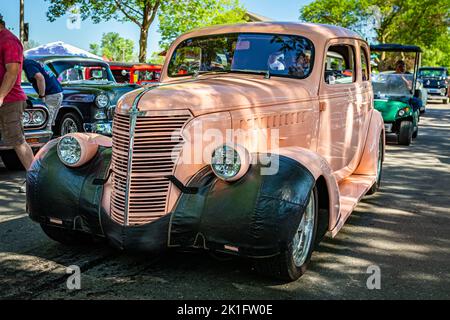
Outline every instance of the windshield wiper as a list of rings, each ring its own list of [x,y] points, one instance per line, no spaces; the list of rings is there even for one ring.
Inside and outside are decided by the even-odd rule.
[[[265,79],[269,79],[271,78],[271,74],[269,69],[267,70],[261,70],[243,69],[235,69],[237,70],[232,70],[232,72],[243,73],[260,74],[264,75]]]
[[[197,78],[201,75],[216,74],[225,74],[233,72],[230,70],[225,70],[223,71],[197,71],[193,74],[192,78]]]

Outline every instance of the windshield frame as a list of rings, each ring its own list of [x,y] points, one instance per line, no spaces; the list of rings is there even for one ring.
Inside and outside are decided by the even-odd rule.
[[[438,78],[448,77],[448,72],[446,69],[442,68],[420,68],[418,74],[419,78],[425,77],[426,78],[432,77],[433,78],[440,77]],[[439,76],[431,75],[433,76],[427,75],[423,75],[422,73],[423,71],[440,72],[440,74]]]
[[[179,75],[170,74],[169,70],[173,59],[178,49],[182,47],[185,42],[198,39],[217,38],[229,36],[249,35],[253,35],[289,37],[296,37],[305,39],[311,46],[311,52],[309,72],[306,76],[302,77],[285,74],[278,74],[270,72],[270,68],[263,70],[256,70],[252,71],[248,69],[227,70],[214,72],[215,71],[204,71],[207,73],[212,75],[217,74],[226,74],[228,75],[234,73],[239,74],[270,75],[270,77],[276,77],[303,80],[308,79],[313,74],[317,55],[315,44],[312,40],[303,35],[297,34],[285,33],[251,32],[229,32],[225,33],[218,33],[196,36],[184,39],[178,43],[171,51],[170,59],[169,57],[166,61],[166,65],[165,76],[169,79],[174,79],[197,78],[195,73]],[[201,75],[202,71],[197,74]]]
[[[115,79],[108,64],[101,60],[97,61],[91,60],[77,60],[62,59],[58,60],[52,60],[44,62],[55,74],[58,79],[62,73],[78,65],[85,67],[99,67],[104,68],[108,79],[95,79],[91,80],[85,79],[81,80],[67,81],[62,82],[62,84],[75,84],[84,83],[88,84],[92,81],[92,84],[98,85],[99,83],[108,84],[116,83]],[[63,64],[68,66],[62,69],[56,66],[59,64]]]
[[[394,100],[404,98],[409,98],[413,96],[414,87],[412,82],[414,78],[414,74],[408,74],[406,73],[402,74],[390,72],[381,72],[383,73],[373,74],[371,79],[375,99],[377,100],[386,98]],[[380,91],[376,91],[377,89],[375,85],[377,83],[384,84],[388,83],[387,79],[391,78],[393,79],[398,77],[401,81],[400,77],[407,77],[412,79],[406,79],[407,81],[411,81],[412,88],[410,89],[405,86],[406,91],[396,93],[393,85],[390,91],[388,90],[382,92]],[[377,80],[382,77],[386,77],[386,80],[382,82]],[[402,82],[397,82],[400,83]]]

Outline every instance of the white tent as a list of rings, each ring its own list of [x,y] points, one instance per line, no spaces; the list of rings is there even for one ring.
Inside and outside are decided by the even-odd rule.
[[[36,47],[28,50],[24,52],[26,57],[41,56],[76,56],[92,58],[96,59],[103,60],[102,58],[89,52],[71,45],[65,43],[61,41],[57,41]]]

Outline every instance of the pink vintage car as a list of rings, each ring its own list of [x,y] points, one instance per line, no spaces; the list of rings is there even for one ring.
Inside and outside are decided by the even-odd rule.
[[[373,107],[373,96],[370,78],[369,45],[356,34],[346,29],[324,25],[289,23],[250,23],[201,29],[179,37],[170,48],[159,85],[139,89],[126,95],[119,101],[115,113],[112,139],[88,133],[70,134],[50,142],[39,152],[28,174],[28,207],[30,217],[39,223],[50,238],[66,244],[89,242],[95,237],[105,238],[118,249],[140,251],[159,251],[171,248],[211,250],[251,258],[261,273],[289,280],[298,279],[305,271],[314,249],[327,232],[333,237],[338,233],[361,198],[368,193],[374,193],[379,188],[384,151],[384,129],[382,117]]]

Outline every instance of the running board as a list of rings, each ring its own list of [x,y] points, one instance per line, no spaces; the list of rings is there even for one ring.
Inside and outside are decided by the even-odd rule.
[[[338,184],[339,188],[340,198],[340,212],[338,221],[336,225],[331,232],[331,236],[335,237],[357,205],[361,199],[368,191],[376,181],[376,175],[351,175],[351,176],[343,180]]]

